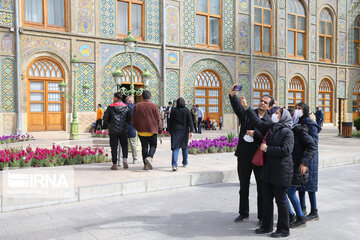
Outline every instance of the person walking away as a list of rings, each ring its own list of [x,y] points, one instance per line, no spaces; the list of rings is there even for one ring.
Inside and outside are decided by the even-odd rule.
[[[177,163],[180,147],[182,150],[182,155],[183,157],[182,164],[185,168],[188,164],[188,146],[189,136],[191,140],[194,131],[193,126],[192,118],[189,110],[185,106],[185,100],[181,97],[176,100],[176,106],[173,110],[171,114],[169,127],[170,131],[171,139],[172,161],[172,170],[177,171],[178,164]]]
[[[127,163],[128,153],[128,143],[127,139],[128,133],[128,124],[131,120],[131,110],[126,104],[121,101],[122,95],[120,92],[114,93],[113,104],[109,105],[106,110],[104,114],[104,122],[108,124],[111,151],[113,166],[110,168],[113,170],[117,170],[117,163],[118,159],[117,158],[118,142],[120,141],[122,151],[124,167],[125,169],[125,163]]]
[[[103,114],[104,112],[101,107],[103,106],[100,104],[98,104],[97,107],[97,115],[96,119],[95,132],[98,131],[98,127],[100,127],[100,131],[102,128]]]
[[[308,166],[309,170],[309,180],[307,184],[298,188],[300,203],[302,207],[304,215],[306,215],[306,211],[305,192],[308,192],[308,194],[311,206],[311,211],[306,217],[306,221],[318,220],[319,218],[316,197],[316,193],[318,189],[318,135],[322,128],[312,120],[310,119],[309,114],[309,106],[302,102],[301,102],[296,105],[296,113],[299,118],[299,124],[306,126],[309,130],[309,134],[312,138],[315,144],[316,150],[316,154],[310,162]]]
[[[192,120],[193,124],[193,129],[194,127],[195,132],[197,132],[197,115],[196,108],[193,104],[191,111]]]
[[[202,132],[201,130],[201,126],[204,115],[203,109],[198,106],[200,105],[196,105],[198,116],[198,133],[202,134],[200,133]]]
[[[324,126],[322,125],[324,120],[324,115],[322,111],[319,107],[316,107],[315,118],[316,116],[316,122],[320,127]]]
[[[134,164],[136,164],[140,162],[138,159],[137,155],[136,142],[136,131],[134,127],[132,125],[130,121],[128,124],[128,141],[130,144],[132,153],[133,163]],[[131,109],[131,115],[135,106],[134,101],[134,97],[132,96],[127,96],[125,100],[126,105]],[[128,166],[127,162],[126,164],[127,167],[125,167],[125,162],[124,164],[124,168],[125,168],[129,167]]]
[[[168,103],[168,107],[166,109],[166,116],[167,122],[169,122],[171,115],[172,107],[173,109],[172,103],[170,100]],[[167,125],[166,131],[169,132],[169,125]]]
[[[316,154],[316,148],[315,144],[313,140],[308,133],[308,129],[306,125],[302,125],[298,123],[299,118],[292,107],[289,111],[292,117],[293,127],[292,125],[292,130],[294,134],[294,148],[292,153],[292,157],[294,165],[293,171],[292,186],[288,190],[288,196],[294,208],[296,215],[296,221],[290,221],[290,227],[293,228],[302,227],[306,225],[306,219],[304,215],[299,201],[296,194],[297,187],[304,185],[307,183],[309,176],[309,172],[307,167],[310,162]],[[290,219],[295,218],[295,214],[293,216],[289,207],[290,215]]]
[[[235,84],[231,89],[229,96],[232,107],[239,120],[241,125],[238,144],[234,155],[237,157],[237,171],[240,184],[239,197],[239,216],[235,218],[234,222],[240,222],[249,218],[249,189],[251,174],[253,172],[255,176],[257,188],[257,217],[261,226],[263,211],[262,195],[261,175],[262,167],[253,165],[251,161],[254,155],[261,143],[266,132],[262,132],[253,126],[253,125],[246,115],[245,110],[242,106],[241,103],[234,90]],[[264,95],[260,100],[258,108],[254,110],[255,115],[262,121],[267,122],[271,122],[268,114],[269,106],[270,108],[275,100],[269,95]]]
[[[293,173],[293,168],[292,153],[294,145],[294,136],[291,129],[292,125],[292,121],[290,113],[285,108],[279,108],[271,117],[272,122],[262,122],[251,109],[247,106],[245,98],[242,97],[242,106],[247,109],[246,114],[250,120],[258,128],[268,132],[266,143],[262,143],[260,148],[264,153],[264,164],[261,177],[262,181],[263,201],[263,225],[259,228],[255,230],[255,234],[263,234],[272,232],[270,236],[275,238],[282,237],[286,237],[290,235],[289,224],[289,208],[286,194],[291,184]],[[276,201],[278,212],[277,230],[273,233],[273,200],[274,196]]]
[[[222,116],[220,116],[219,121],[219,130],[223,129],[222,128],[222,123],[223,119]]]
[[[143,170],[153,170],[153,165],[152,161],[157,147],[157,135],[162,133],[161,119],[159,111],[157,105],[151,102],[150,103],[151,94],[149,90],[144,90],[142,95],[143,101],[136,104],[134,108],[131,122],[133,126],[137,131],[141,144],[142,150],[142,154],[144,166]]]

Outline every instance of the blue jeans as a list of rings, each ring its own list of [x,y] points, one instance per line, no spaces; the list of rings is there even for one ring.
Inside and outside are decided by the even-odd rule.
[[[177,167],[178,165],[177,166],[178,157],[180,149],[181,148],[175,148],[172,153],[172,166],[173,166]],[[183,165],[187,165],[188,163],[188,148],[182,148],[182,153],[183,159],[182,163]]]
[[[202,117],[199,117],[198,120],[198,133],[201,133],[201,127],[202,121]]]
[[[290,186],[288,190],[288,197],[290,200],[293,206],[296,213],[296,216],[301,217],[305,216],[304,215],[302,211],[302,209],[299,201],[296,195],[296,186]]]
[[[308,192],[310,202],[311,206],[311,211],[317,210],[316,193],[314,192]],[[306,208],[305,196],[305,192],[303,191],[299,191],[299,197],[301,205],[304,208]]]

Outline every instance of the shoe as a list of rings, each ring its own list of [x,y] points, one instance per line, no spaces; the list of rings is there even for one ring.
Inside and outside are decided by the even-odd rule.
[[[143,170],[149,170],[148,166],[146,165],[148,164],[144,164]]]
[[[256,235],[257,234],[262,234],[271,233],[272,231],[272,229],[266,229],[262,227],[261,227],[255,230]]]
[[[133,159],[133,164],[137,164],[140,163],[140,160],[136,159]]]
[[[297,217],[297,220],[294,222],[290,224],[290,228],[298,228],[305,227],[306,225],[306,218],[304,217]]]
[[[286,232],[282,231],[278,231],[278,230],[270,234],[270,237],[277,238],[283,237],[287,237],[291,234],[290,233],[289,231]]]
[[[109,169],[113,170],[117,170],[118,166],[116,164],[112,164],[114,165]]]
[[[183,164],[183,168],[186,168],[187,166],[187,164]]]
[[[295,222],[296,221],[296,217],[295,214],[293,214],[289,213],[289,223],[291,224]]]
[[[261,228],[263,225],[263,223],[261,219],[258,220],[258,224]]]
[[[318,210],[316,209],[317,210],[312,210],[306,217],[306,221],[310,221],[319,220]]]
[[[177,171],[177,167],[176,166],[172,166],[172,171]]]
[[[234,222],[240,222],[248,219],[250,217],[246,216],[240,214],[237,218],[234,219]]]
[[[119,159],[117,162],[117,166],[120,167],[121,167],[121,163]]]
[[[128,169],[128,167],[127,158],[123,158],[123,165],[124,169]]]
[[[306,207],[302,207],[302,211],[304,216],[308,215],[307,214]]]
[[[145,157],[145,163],[146,163],[149,170],[152,170],[153,169],[152,162],[152,158],[151,157],[147,157],[146,159]]]

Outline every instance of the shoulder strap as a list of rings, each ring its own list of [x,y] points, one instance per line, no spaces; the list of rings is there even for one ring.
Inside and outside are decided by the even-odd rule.
[[[270,131],[269,129],[264,137],[263,142],[264,143],[265,143],[268,135]]]

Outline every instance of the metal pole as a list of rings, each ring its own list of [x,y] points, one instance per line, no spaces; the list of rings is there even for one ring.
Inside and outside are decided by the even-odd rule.
[[[166,103],[166,1],[164,0],[162,0],[162,73],[163,87],[162,85],[163,91],[163,99],[161,104],[163,107]]]
[[[341,110],[342,112],[341,103],[341,98],[338,99],[339,101],[338,105],[339,103],[339,112],[338,116],[339,120],[338,118],[338,123],[339,127],[338,125],[339,137],[341,134]]]
[[[16,49],[16,54],[15,58],[16,64],[16,82],[17,92],[16,96],[17,122],[17,134],[21,134],[22,132],[22,125],[21,106],[20,107],[21,99],[20,100],[21,93],[21,87],[20,66],[20,40],[19,33],[20,35],[19,28],[19,20],[20,16],[19,11],[19,1],[15,0],[15,15],[16,13],[15,22],[15,29]]]
[[[250,101],[252,108],[253,106],[253,38],[254,40],[253,33],[253,1],[250,1],[250,37],[250,73]]]
[[[134,96],[134,90],[135,92],[134,88],[133,73],[133,67],[132,54],[128,54],[130,55],[130,63],[131,69],[130,84],[130,95],[133,96]]]
[[[77,71],[75,71],[74,78],[74,84],[73,99],[73,110],[71,126],[70,140],[74,140],[79,138],[78,131],[77,111],[77,75]]]

